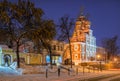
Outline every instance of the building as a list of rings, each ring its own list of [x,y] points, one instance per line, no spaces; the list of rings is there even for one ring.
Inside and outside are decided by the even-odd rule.
[[[8,48],[8,46],[6,45],[0,45],[0,66],[8,66],[12,64],[16,59],[16,52],[12,49]],[[26,64],[42,64],[42,58],[41,54],[28,53],[20,52],[19,51],[20,61],[25,63]]]
[[[76,22],[74,31],[70,41],[71,41],[72,58],[72,61],[76,64],[83,62],[95,61],[96,57],[96,39],[93,35],[93,30],[90,29],[90,28],[91,23],[90,22],[85,16],[81,15],[77,20]],[[65,50],[64,61],[65,61],[69,59],[70,59],[69,48],[67,44]]]
[[[51,48],[52,55],[51,53],[52,59],[52,64],[61,63],[62,63],[64,50],[65,43],[64,42],[56,41],[58,40],[55,40],[51,41],[51,46],[52,50]],[[43,63],[50,63],[50,56],[49,52],[45,49],[44,48],[42,52],[43,54]]]

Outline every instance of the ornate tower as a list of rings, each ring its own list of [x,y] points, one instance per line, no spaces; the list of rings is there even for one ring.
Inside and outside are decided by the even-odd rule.
[[[90,29],[91,22],[90,24],[90,21],[85,17],[87,16],[80,15],[76,21],[75,26],[72,37],[71,37],[70,41],[71,41],[72,57],[72,61],[76,64],[83,62],[91,61],[91,58],[94,60],[96,53],[96,39],[93,35],[92,33],[94,32]],[[69,58],[69,50],[68,48],[65,54],[66,58]]]
[[[71,42],[85,42],[86,38],[85,37],[86,33],[89,34],[90,26],[90,21],[88,21],[88,19],[84,16],[80,16],[77,20],[75,25],[75,29],[73,33],[73,35],[71,39]]]
[[[71,38],[72,52],[72,56],[73,62],[77,64],[78,62],[79,64],[82,60],[86,60],[86,55],[85,51],[86,49],[86,45],[84,44],[86,41],[86,34],[89,34],[90,30],[90,21],[88,21],[88,20],[85,16],[81,15],[77,20],[75,26],[75,28],[73,34]]]

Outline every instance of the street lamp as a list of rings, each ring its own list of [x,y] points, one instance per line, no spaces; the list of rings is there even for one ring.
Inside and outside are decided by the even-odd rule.
[[[114,62],[117,63],[117,60],[119,59],[115,58],[114,57]]]
[[[98,55],[97,56],[99,63],[99,70],[102,71],[101,62],[101,57],[102,56]]]
[[[117,58],[114,58],[115,63],[117,60]]]
[[[98,61],[100,61],[100,55],[97,55]]]

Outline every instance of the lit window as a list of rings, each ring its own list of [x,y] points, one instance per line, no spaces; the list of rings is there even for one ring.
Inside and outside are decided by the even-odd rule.
[[[49,63],[50,63],[50,56],[47,55],[46,58],[46,62]]]

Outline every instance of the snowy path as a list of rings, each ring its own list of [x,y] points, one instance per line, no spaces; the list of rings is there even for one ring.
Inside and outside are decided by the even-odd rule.
[[[21,76],[17,75],[16,77],[16,75],[8,76],[0,76],[0,81],[78,81],[87,79],[101,76],[106,76],[110,74],[114,74],[119,73],[115,71],[113,72],[109,71],[111,72],[107,71],[103,71],[103,72],[92,73],[88,73],[82,74],[84,73],[79,73],[79,75],[74,75],[76,76],[73,75],[69,76],[68,73],[61,73],[61,76],[59,77],[58,78],[57,73],[51,73],[47,74],[49,75],[47,79],[45,76],[45,74],[34,74],[20,75]]]
[[[39,74],[29,74],[23,75],[25,74],[21,75],[17,75],[19,74],[14,70],[8,67],[0,67],[0,81],[78,81],[87,79],[95,77],[106,76],[110,74],[116,74],[120,73],[120,71],[119,70],[113,71],[109,71],[95,72],[87,73],[83,74],[82,72],[79,72],[78,75],[70,75],[69,77],[68,72],[61,72],[61,76],[59,77],[58,78],[58,73],[56,72],[53,73],[49,72],[48,74],[48,78],[45,77],[45,73]],[[107,81],[106,79],[105,81]]]
[[[12,69],[8,67],[4,67],[0,66],[0,76],[4,76],[11,75],[17,75],[17,74],[16,70]]]

